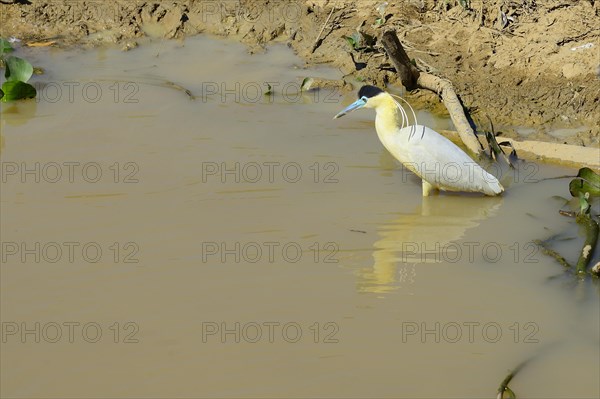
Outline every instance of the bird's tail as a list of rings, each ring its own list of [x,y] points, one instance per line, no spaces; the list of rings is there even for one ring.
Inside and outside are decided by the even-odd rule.
[[[484,191],[484,194],[490,196],[495,196],[500,194],[504,192],[504,188],[498,180],[497,178],[490,174],[486,172],[483,172],[487,175],[484,180],[486,181],[487,185],[483,187]]]

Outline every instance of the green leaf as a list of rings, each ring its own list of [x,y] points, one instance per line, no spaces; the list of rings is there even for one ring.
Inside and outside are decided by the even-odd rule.
[[[355,32],[350,36],[343,36],[346,40],[353,48],[354,50],[358,50],[361,46],[363,37],[361,33],[357,32]]]
[[[573,197],[577,197],[581,194],[585,195],[587,192],[589,197],[596,197],[600,196],[600,176],[589,168],[585,167],[580,169],[576,178],[570,182],[569,187],[570,192]]]
[[[348,43],[352,48],[356,48],[357,43],[356,42],[353,37],[347,36],[343,36],[343,37]]]
[[[34,98],[36,95],[36,89],[31,85],[27,83],[20,81],[6,81],[2,86],[2,91],[4,92],[4,96],[2,98],[2,102],[14,101],[15,100],[30,98]]]
[[[594,185],[598,187],[600,187],[600,176],[591,169],[586,167],[579,169],[577,176],[582,178]]]
[[[1,57],[4,53],[8,53],[14,51],[14,50],[10,43],[6,40],[2,38],[0,38],[0,55]]]
[[[584,194],[583,192],[579,192],[578,196],[579,194],[580,215],[584,215],[589,212],[590,206],[590,205],[588,201],[589,197],[588,193]]]
[[[1,100],[4,96],[4,93],[0,88],[0,98]]]
[[[33,74],[33,66],[27,61],[21,58],[13,56],[11,56],[6,59],[6,67],[5,76],[8,81],[16,81],[27,82]]]
[[[304,79],[301,85],[301,92],[304,92],[310,90],[310,88],[314,82],[314,79],[309,77],[308,77]]]

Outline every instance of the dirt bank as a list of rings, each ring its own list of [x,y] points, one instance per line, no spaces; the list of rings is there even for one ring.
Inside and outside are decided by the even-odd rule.
[[[66,0],[2,0],[0,21],[3,37],[15,36],[25,43],[52,39],[60,46],[117,43],[125,49],[136,47],[136,40],[146,35],[179,38],[203,32],[233,37],[249,45],[251,51],[256,51],[273,41],[285,41],[310,64],[332,63],[356,86],[364,82],[377,84],[398,83],[394,72],[376,40],[385,29],[395,28],[417,66],[452,80],[465,105],[484,129],[488,126],[486,114],[493,120],[497,130],[510,137],[519,137],[517,130],[531,139],[598,147],[600,130],[600,2],[591,0],[533,0],[517,1],[495,0],[483,1],[471,0],[388,0],[389,5],[382,7],[384,1],[360,0],[240,0],[166,1],[160,2],[120,0],[90,1]],[[434,95],[416,92],[411,95],[412,101],[435,106],[438,102]]]

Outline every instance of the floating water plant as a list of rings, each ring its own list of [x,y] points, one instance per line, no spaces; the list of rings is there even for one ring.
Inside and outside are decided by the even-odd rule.
[[[27,61],[18,57],[10,55],[5,55],[15,50],[6,39],[0,38],[0,59],[5,69],[5,76],[6,80],[2,85],[0,92],[0,97],[3,102],[6,102],[35,97],[37,93],[35,88],[27,82],[31,77],[34,71],[33,66]]]
[[[569,184],[569,190],[572,196],[577,199],[579,207],[578,212],[560,210],[559,213],[564,216],[575,217],[576,223],[584,228],[585,234],[585,240],[574,269],[577,276],[583,276],[589,273],[593,276],[600,276],[600,267],[591,265],[592,256],[597,245],[600,228],[597,219],[597,215],[592,214],[592,209],[591,202],[600,197],[600,176],[591,169],[586,167],[580,169],[577,174]],[[542,247],[544,253],[549,256],[553,257],[560,263],[567,268],[571,268],[571,264],[561,255],[557,252],[548,247],[548,240],[542,241],[537,239],[535,242]],[[562,176],[562,178],[570,176]]]

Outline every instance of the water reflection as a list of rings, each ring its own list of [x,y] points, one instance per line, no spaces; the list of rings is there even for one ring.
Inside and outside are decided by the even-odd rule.
[[[373,265],[369,268],[361,269],[358,273],[359,280],[356,287],[359,292],[380,293],[389,292],[413,283],[420,264],[450,261],[460,255],[456,253],[456,245],[452,242],[461,239],[467,230],[476,227],[484,220],[497,214],[503,201],[503,197],[470,197],[446,195],[423,197],[422,202],[412,213],[409,209],[395,213],[393,218],[378,227],[379,238],[373,245]]]
[[[6,128],[5,124],[14,127],[23,125],[36,116],[38,100],[32,99],[28,100],[23,100],[2,105],[2,116],[1,120],[2,132]]]
[[[74,263],[65,249],[59,262],[34,261],[33,256],[50,257],[55,253],[15,254],[0,269],[2,320],[44,326],[54,322],[63,328],[61,341],[50,345],[43,327],[38,328],[39,345],[16,332],[2,347],[2,369],[0,397],[82,397],[92,389],[100,396],[241,396],[366,396],[376,390],[380,396],[431,397],[460,396],[467,386],[472,397],[482,397],[536,345],[515,343],[510,325],[539,324],[541,343],[564,338],[566,351],[531,368],[523,396],[597,397],[598,354],[598,297],[581,306],[571,289],[545,283],[545,278],[563,270],[540,253],[539,264],[525,264],[526,252],[515,265],[512,251],[494,268],[480,258],[468,267],[430,259],[402,260],[415,250],[401,245],[412,242],[429,247],[446,243],[496,239],[503,247],[563,231],[569,222],[556,213],[561,205],[551,195],[570,196],[564,180],[532,181],[577,172],[529,164],[513,175],[515,182],[502,198],[443,195],[422,199],[420,181],[403,172],[375,138],[372,112],[357,113],[337,124],[331,120],[342,104],[327,102],[325,95],[308,107],[290,94],[283,101],[282,86],[316,73],[289,68],[299,62],[285,46],[271,50],[266,56],[251,57],[241,45],[199,37],[186,40],[186,48],[172,42],[152,43],[127,52],[109,50],[106,61],[94,51],[62,51],[25,55],[49,73],[35,78],[41,89],[38,101],[2,106],[1,122],[6,143],[1,159],[32,170],[39,164],[39,183],[35,173],[7,175],[0,188],[0,234],[4,242],[24,243],[28,248],[78,242]],[[467,331],[459,343],[424,344],[415,336],[403,344],[400,334],[404,321],[501,323],[504,334],[500,342],[468,341]],[[281,176],[250,183],[232,175],[203,179],[202,168],[209,162],[266,162],[297,162],[306,174],[298,183],[289,184]],[[233,87],[241,78],[261,84],[275,78],[281,84],[265,102],[237,104],[235,96],[207,95],[206,82]],[[72,182],[66,168],[59,183],[42,173],[45,163],[97,162],[105,173],[98,183],[86,182],[79,166]],[[254,263],[237,250],[241,262],[215,255],[202,262],[202,243],[223,243],[229,248],[257,243],[264,249],[261,261]],[[233,334],[202,339],[203,322],[226,323],[229,328],[240,321],[239,344]],[[311,164],[338,163],[337,184],[323,184],[327,169],[315,180]],[[113,333],[120,330],[120,342],[130,333],[122,328],[129,321],[139,324],[139,344],[115,344]],[[285,260],[281,251],[284,244],[298,242],[307,252],[297,264]],[[100,343],[85,342],[81,327],[91,321],[103,326]],[[90,242],[106,248],[99,263],[87,262],[81,249]],[[87,102],[81,89],[87,82],[98,82],[104,94],[98,102]],[[299,323],[303,334],[296,344],[281,335],[285,323]],[[324,344],[327,322],[339,324],[338,344]],[[121,167],[130,162],[139,165],[138,184],[122,184],[130,171]],[[124,263],[129,242],[139,244],[138,263]],[[558,380],[549,388],[547,375],[575,372],[582,378]],[[58,82],[63,94],[57,102],[41,83]],[[163,84],[169,80],[190,89],[197,101]],[[63,322],[78,322],[76,342],[66,345],[70,336]],[[251,320],[263,328],[260,342],[244,340],[253,333]],[[410,293],[415,296],[356,294],[360,291]],[[575,255],[581,248],[580,239],[563,242]],[[140,89],[131,103],[126,82],[134,82]],[[273,343],[265,323],[280,323]],[[67,82],[81,83],[70,103]],[[279,243],[272,263],[265,243]],[[510,295],[497,296],[503,287],[511,287]],[[324,263],[325,256],[333,256],[340,263]],[[339,253],[333,254],[329,242],[339,245]],[[122,173],[115,180],[114,163]]]

